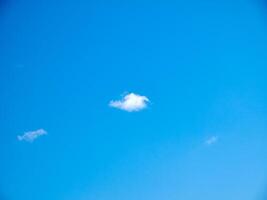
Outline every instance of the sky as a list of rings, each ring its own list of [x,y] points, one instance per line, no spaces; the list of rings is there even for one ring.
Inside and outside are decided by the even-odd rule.
[[[123,0],[79,0],[75,1],[41,0],[0,0],[0,200],[187,200],[267,200],[267,2],[263,0]]]

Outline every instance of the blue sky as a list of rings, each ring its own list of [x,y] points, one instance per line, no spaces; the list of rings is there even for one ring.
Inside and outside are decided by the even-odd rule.
[[[40,0],[1,0],[0,5],[0,111],[0,200],[7,200],[160,200],[164,199],[173,200],[265,200],[267,196],[267,16],[267,6],[261,0],[206,0],[202,1],[190,0],[158,0],[70,1]]]

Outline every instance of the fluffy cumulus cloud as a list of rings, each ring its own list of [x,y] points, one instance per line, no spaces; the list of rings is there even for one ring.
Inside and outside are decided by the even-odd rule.
[[[23,135],[18,135],[17,138],[19,141],[23,141],[32,142],[38,138],[39,137],[47,134],[47,132],[43,129],[37,129],[39,130],[25,132]]]
[[[216,136],[212,136],[206,140],[205,143],[206,145],[210,145],[214,144],[218,142],[218,137]]]
[[[130,94],[126,94],[121,100],[118,100],[112,101],[108,104],[112,107],[116,108],[130,112],[139,111],[147,107],[147,102],[148,104],[149,100],[146,96],[142,96],[134,93],[128,93]]]

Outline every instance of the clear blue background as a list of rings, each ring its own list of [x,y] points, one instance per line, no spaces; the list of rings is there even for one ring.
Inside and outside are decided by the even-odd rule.
[[[66,1],[48,0],[0,0],[0,200],[169,200],[266,200],[267,194],[267,6],[264,1],[250,0],[154,0],[91,0]],[[141,95],[146,95],[151,101],[148,108],[140,112],[130,113],[108,107],[109,101],[119,99],[124,92],[134,92]],[[17,141],[17,135],[41,128],[45,129],[49,134],[31,143]],[[213,136],[218,136],[218,142],[208,147],[204,141]]]

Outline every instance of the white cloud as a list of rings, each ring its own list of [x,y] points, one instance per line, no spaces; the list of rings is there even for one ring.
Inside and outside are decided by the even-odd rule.
[[[47,134],[47,132],[43,129],[37,129],[39,130],[25,132],[23,135],[18,135],[17,138],[19,141],[23,141],[23,140],[28,142],[32,142],[39,137]]]
[[[139,111],[147,107],[147,102],[148,104],[149,100],[146,96],[142,96],[137,94],[131,93],[130,93],[126,95],[120,100],[112,101],[108,104],[112,107],[116,108],[130,112],[137,111]]]
[[[218,137],[216,136],[212,136],[206,140],[205,143],[207,145],[212,145],[218,142]]]

